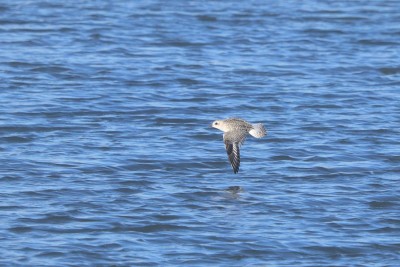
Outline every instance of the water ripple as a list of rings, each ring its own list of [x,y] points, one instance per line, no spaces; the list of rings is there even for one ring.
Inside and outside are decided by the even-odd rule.
[[[397,266],[399,261],[399,244],[394,237],[399,234],[399,122],[398,11],[399,1],[324,1],[307,0],[300,3],[258,0],[234,4],[227,2],[173,2],[166,4],[156,0],[146,1],[90,2],[4,1],[0,4],[0,67],[0,150],[3,156],[0,167],[2,244],[0,266],[64,266],[78,263],[83,266],[206,266],[370,266]],[[237,117],[267,124],[268,137],[261,139],[248,138],[241,150],[241,169],[238,175],[233,174],[227,159],[221,133],[209,126],[214,119]]]

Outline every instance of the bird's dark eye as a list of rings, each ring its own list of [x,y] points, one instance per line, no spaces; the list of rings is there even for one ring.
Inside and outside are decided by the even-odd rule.
[[[218,122],[213,123],[216,125],[218,125]]]

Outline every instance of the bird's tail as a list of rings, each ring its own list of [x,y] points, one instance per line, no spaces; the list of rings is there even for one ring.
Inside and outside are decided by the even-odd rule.
[[[253,127],[254,128],[249,131],[250,135],[251,135],[256,138],[260,138],[264,137],[267,133],[267,131],[263,124],[259,123],[256,124],[252,124]]]

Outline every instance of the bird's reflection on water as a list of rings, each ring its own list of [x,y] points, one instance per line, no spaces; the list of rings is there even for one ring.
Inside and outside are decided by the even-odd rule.
[[[235,199],[240,197],[240,193],[243,193],[244,191],[244,189],[240,186],[231,186],[227,188],[226,187],[225,192],[227,192],[229,196],[229,197],[234,198],[235,198]]]

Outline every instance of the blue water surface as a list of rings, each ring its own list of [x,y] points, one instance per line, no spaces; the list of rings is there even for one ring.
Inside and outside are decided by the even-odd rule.
[[[5,0],[0,2],[0,239],[0,266],[400,266],[400,1],[347,1],[343,0],[255,1],[17,1]],[[263,122],[269,130],[264,139],[248,138],[242,147],[240,172],[235,176],[228,161],[220,131],[210,127],[212,120],[239,117],[254,123]],[[239,185],[241,190],[228,190]]]

